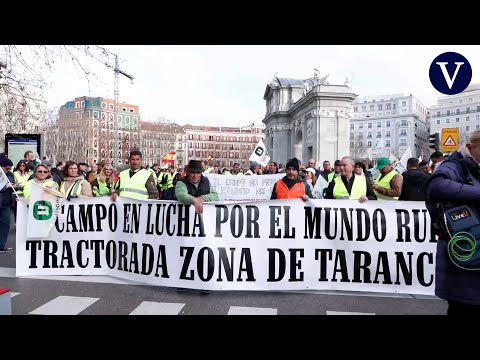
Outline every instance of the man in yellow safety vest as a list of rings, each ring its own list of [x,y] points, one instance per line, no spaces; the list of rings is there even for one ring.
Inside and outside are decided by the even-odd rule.
[[[381,175],[376,179],[375,179],[372,187],[378,200],[398,200],[399,197],[402,191],[403,181],[402,175],[395,171],[391,165],[390,158],[383,157],[378,159],[376,168],[380,171]]]
[[[159,195],[154,174],[141,166],[142,162],[142,154],[139,150],[130,151],[129,162],[129,168],[120,172],[117,188],[111,195],[112,202],[116,200],[117,196],[141,200],[152,199],[158,199]]]

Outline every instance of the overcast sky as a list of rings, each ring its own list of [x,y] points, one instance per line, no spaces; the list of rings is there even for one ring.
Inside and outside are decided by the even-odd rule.
[[[120,66],[135,78],[133,85],[127,78],[120,76],[120,101],[139,105],[142,119],[153,120],[160,116],[164,116],[180,124],[242,126],[253,122],[260,124],[265,114],[265,101],[263,97],[266,85],[277,72],[278,77],[305,79],[313,76],[314,68],[318,69],[322,76],[330,74],[329,80],[330,84],[343,84],[347,76],[351,79],[353,92],[360,96],[368,96],[399,93],[412,94],[427,106],[434,105],[442,94],[436,91],[430,83],[428,73],[431,62],[441,53],[451,51],[457,52],[468,58],[473,70],[472,84],[480,82],[480,46],[448,46],[428,45],[402,46],[398,45],[378,46],[359,45],[355,46],[261,46],[148,46],[140,45],[110,46],[104,46],[124,59]],[[70,62],[56,62],[56,69],[51,75],[52,88],[45,95],[50,106],[59,106],[76,97],[83,95],[113,97],[114,80],[113,72],[100,63],[92,62],[91,67],[100,79],[90,83],[90,90],[84,74],[72,66]]]

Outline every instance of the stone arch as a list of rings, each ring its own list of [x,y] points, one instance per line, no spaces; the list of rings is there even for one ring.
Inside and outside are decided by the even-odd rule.
[[[303,149],[303,133],[301,130],[297,130],[296,135],[295,133],[294,152],[294,156],[298,159],[302,161],[303,161],[302,157]]]

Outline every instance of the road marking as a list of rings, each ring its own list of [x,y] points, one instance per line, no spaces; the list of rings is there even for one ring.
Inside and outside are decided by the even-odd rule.
[[[10,292],[11,295],[11,299],[12,298],[20,294],[21,293],[14,292]]]
[[[265,308],[251,307],[247,307],[231,306],[229,310],[227,315],[277,315],[277,309],[275,308]]]
[[[58,297],[50,301],[38,308],[30,312],[30,314],[43,315],[76,315],[83,311],[94,303],[100,299],[98,298],[87,297],[65,296],[58,296]]]
[[[326,311],[326,314],[329,315],[375,315],[375,313],[370,313],[352,312],[348,312],[330,311]]]
[[[130,315],[178,315],[185,305],[184,303],[173,303],[157,302],[143,301],[137,308],[130,313]]]
[[[396,293],[363,292],[361,291],[309,290],[292,290],[290,291],[274,291],[272,292],[289,293],[293,294],[293,293],[317,295],[360,296],[382,298],[382,297],[389,298],[425,299],[428,300],[443,300],[433,295],[415,295]],[[107,276],[99,276],[101,275],[91,276],[86,275],[78,276],[56,276],[52,275],[46,276],[36,276],[31,275],[27,276],[22,276],[18,278],[62,281],[70,281],[94,283],[116,284],[125,285],[156,286],[139,282]],[[17,278],[15,272],[15,268],[0,267],[0,278]]]

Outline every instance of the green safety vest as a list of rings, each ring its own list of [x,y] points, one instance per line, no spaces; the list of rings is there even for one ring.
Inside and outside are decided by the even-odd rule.
[[[162,190],[166,190],[172,187],[173,187],[173,180],[176,173],[177,172],[172,173],[168,172],[163,176],[167,176],[167,180],[166,183],[162,184],[161,183]],[[163,177],[162,178],[163,180]]]
[[[60,188],[60,192],[65,195],[67,196],[70,195],[75,196],[79,196],[81,195],[82,185],[83,181],[87,181],[85,180],[76,180],[70,187],[67,192],[66,190],[65,192],[65,181],[63,181]]]
[[[25,183],[23,191],[23,195],[25,198],[29,198],[31,194],[31,186],[33,181],[34,183],[34,179],[30,179],[32,180],[28,180],[26,184]],[[46,187],[50,187],[56,183],[52,180],[47,180],[40,184],[39,185]]]
[[[327,182],[330,183],[335,177],[335,172],[330,172],[327,176]]]
[[[110,195],[110,191],[107,186],[105,182],[100,181],[98,177],[97,176],[98,187],[99,188],[95,187],[92,189],[95,195],[98,196],[106,196]],[[115,189],[117,184],[116,182],[115,182],[111,184],[111,188]]]
[[[380,179],[380,177],[374,180],[374,184],[377,184],[381,186],[386,189],[391,189],[390,184],[391,179],[397,174],[399,174],[396,170],[391,170],[388,174],[384,176]],[[374,190],[375,195],[376,195],[378,200],[398,200],[399,197],[392,197],[383,195],[378,192]]]
[[[14,176],[16,184],[24,187],[29,180],[28,180],[31,174],[30,175],[27,171],[23,176],[19,171],[15,171],[14,174]],[[20,196],[22,196],[23,192],[23,190],[16,190],[17,194]]]
[[[351,189],[351,193],[349,194],[344,184],[341,176],[339,176],[334,179],[335,185],[333,191],[333,195],[335,199],[345,199],[358,200],[362,195],[366,195],[367,187],[366,181],[365,177],[361,176],[355,176],[355,178]]]
[[[119,196],[124,197],[141,200],[145,200],[149,197],[145,184],[151,173],[145,169],[138,170],[131,178],[129,174],[130,169],[126,169],[119,174],[120,182]]]

